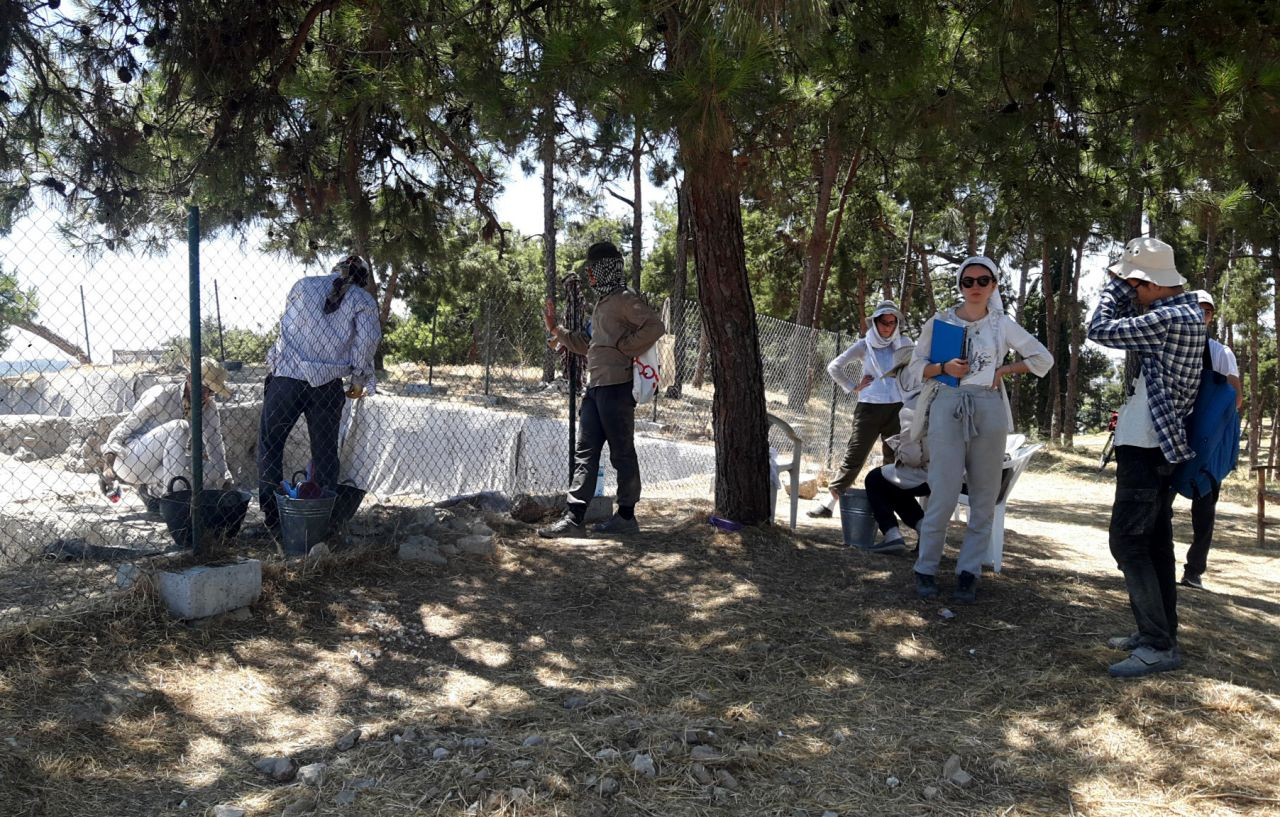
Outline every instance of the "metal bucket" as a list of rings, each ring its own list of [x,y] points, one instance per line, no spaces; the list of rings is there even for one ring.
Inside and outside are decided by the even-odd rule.
[[[280,492],[275,493],[280,524],[281,536],[285,553],[292,555],[306,555],[312,546],[326,538],[329,532],[329,524],[336,498],[335,491],[325,489],[323,497],[316,499],[293,499]]]
[[[842,495],[839,501],[843,539],[846,546],[859,547],[868,547],[874,544],[877,527],[865,490],[859,489],[848,489]]]
[[[230,537],[238,533],[253,495],[246,491],[204,489],[198,493],[203,531],[207,534],[219,537]],[[178,475],[170,480],[167,493],[158,499],[158,509],[177,545],[186,548],[192,547],[191,512],[192,493],[189,480]],[[187,490],[174,490],[179,482],[187,486]]]

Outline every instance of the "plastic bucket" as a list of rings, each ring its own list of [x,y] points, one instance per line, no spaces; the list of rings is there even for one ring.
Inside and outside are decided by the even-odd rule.
[[[237,533],[242,523],[252,496],[248,491],[204,489],[198,493],[203,531],[207,534],[220,537],[231,537]],[[192,494],[189,481],[179,475],[170,481],[167,494],[157,500],[158,509],[178,547],[192,548],[191,509]],[[187,485],[187,490],[174,490],[178,482]]]
[[[336,498],[335,491],[325,489],[323,497],[316,499],[293,499],[282,493],[275,493],[280,524],[281,539],[286,553],[292,555],[306,555],[312,546],[323,540],[329,534],[329,524]]]
[[[839,501],[843,540],[846,545],[854,547],[870,547],[874,542],[877,526],[865,490],[859,489],[851,489],[844,492]]]

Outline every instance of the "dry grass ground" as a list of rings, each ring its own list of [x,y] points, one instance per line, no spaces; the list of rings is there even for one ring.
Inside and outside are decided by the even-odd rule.
[[[1084,455],[1045,458],[1020,482],[1010,509],[1005,573],[983,578],[979,603],[945,619],[942,605],[914,599],[909,558],[872,556],[843,548],[833,519],[803,524],[800,532],[721,533],[704,524],[705,506],[643,507],[647,532],[627,541],[544,542],[518,522],[502,523],[500,557],[427,568],[396,562],[391,541],[312,572],[276,566],[250,618],[193,626],[171,622],[141,593],[113,613],[61,624],[8,642],[0,660],[0,815],[213,815],[215,804],[234,803],[252,814],[385,815],[869,815],[1223,815],[1280,813],[1280,561],[1253,548],[1252,509],[1223,503],[1207,593],[1188,591],[1181,597],[1185,670],[1148,680],[1108,680],[1106,637],[1132,629],[1123,586],[1105,547],[1111,484]],[[270,754],[329,764],[323,784],[274,783],[252,765]],[[939,779],[952,754],[974,779],[964,787]],[[363,737],[342,753],[334,742],[357,726]],[[653,759],[654,777],[632,769],[636,753]]]

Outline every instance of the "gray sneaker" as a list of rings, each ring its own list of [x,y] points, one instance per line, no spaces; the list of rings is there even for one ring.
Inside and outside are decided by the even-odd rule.
[[[1113,649],[1131,652],[1141,645],[1140,638],[1140,634],[1136,632],[1132,634],[1124,636],[1116,636],[1107,640],[1107,646]]]
[[[556,538],[581,537],[585,535],[584,526],[570,515],[566,515],[551,525],[537,530],[538,535],[543,538]]]
[[[608,519],[593,526],[592,530],[597,533],[616,535],[622,535],[638,533],[641,529],[638,522],[635,518],[625,519],[615,514]]]
[[[894,539],[881,541],[881,542],[859,548],[870,552],[884,554],[899,554],[907,552],[905,542],[901,537],[895,537]]]
[[[1110,666],[1109,673],[1112,677],[1125,678],[1135,678],[1175,670],[1181,667],[1183,663],[1179,652],[1176,647],[1166,650],[1159,650],[1143,645],[1133,650],[1129,657]]]

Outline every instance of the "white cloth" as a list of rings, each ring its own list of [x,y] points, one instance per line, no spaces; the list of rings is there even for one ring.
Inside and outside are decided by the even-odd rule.
[[[1125,445],[1146,448],[1156,448],[1160,445],[1153,419],[1144,374],[1140,373],[1134,382],[1134,392],[1122,406],[1119,412],[1113,443],[1117,446]]]
[[[851,378],[848,369],[855,360],[862,362],[861,372],[874,377],[873,383],[861,391],[858,396],[859,402],[882,404],[902,402],[902,394],[895,379],[883,377],[892,366],[893,352],[902,347],[912,345],[910,340],[899,337],[882,349],[872,349],[866,338],[861,338],[830,362],[827,367],[828,375],[847,393],[854,393],[860,379]],[[867,354],[870,349],[874,354]]]
[[[190,478],[190,425],[185,416],[183,401],[184,382],[156,385],[142,394],[132,411],[111,431],[102,451],[117,454],[114,469],[123,482],[135,485],[147,485],[155,495],[164,494],[170,478],[180,475]],[[216,402],[210,401],[203,405],[204,487],[214,488],[231,479]]]
[[[991,372],[985,384],[990,385],[995,369],[1002,365],[1010,350],[1016,351],[1027,365],[1030,373],[1038,377],[1046,376],[1054,364],[1053,356],[1036,337],[1021,327],[1007,314],[989,308],[988,315],[979,321],[970,323],[956,316],[954,307],[938,313],[925,323],[915,347],[908,371],[913,379],[923,379],[924,370],[929,363],[934,321],[944,321],[968,327],[978,324],[983,325],[983,333],[995,336],[995,350]],[[935,377],[925,381],[916,405],[917,416],[928,418],[929,406],[942,385]],[[1008,432],[1014,431],[1013,419],[1003,378],[1000,389],[1005,408]],[[910,436],[918,439],[926,434],[928,422],[920,422],[913,425]],[[961,385],[969,385],[967,377]]]
[[[1240,377],[1237,360],[1232,350],[1214,339],[1208,339],[1213,371],[1226,376]]]
[[[374,355],[381,336],[377,301],[362,287],[350,286],[337,310],[330,314],[323,313],[325,301],[338,275],[306,276],[295,283],[288,294],[279,336],[266,357],[272,375],[303,380],[316,387],[350,375],[355,384],[363,385],[370,394],[377,390],[374,375]]]

